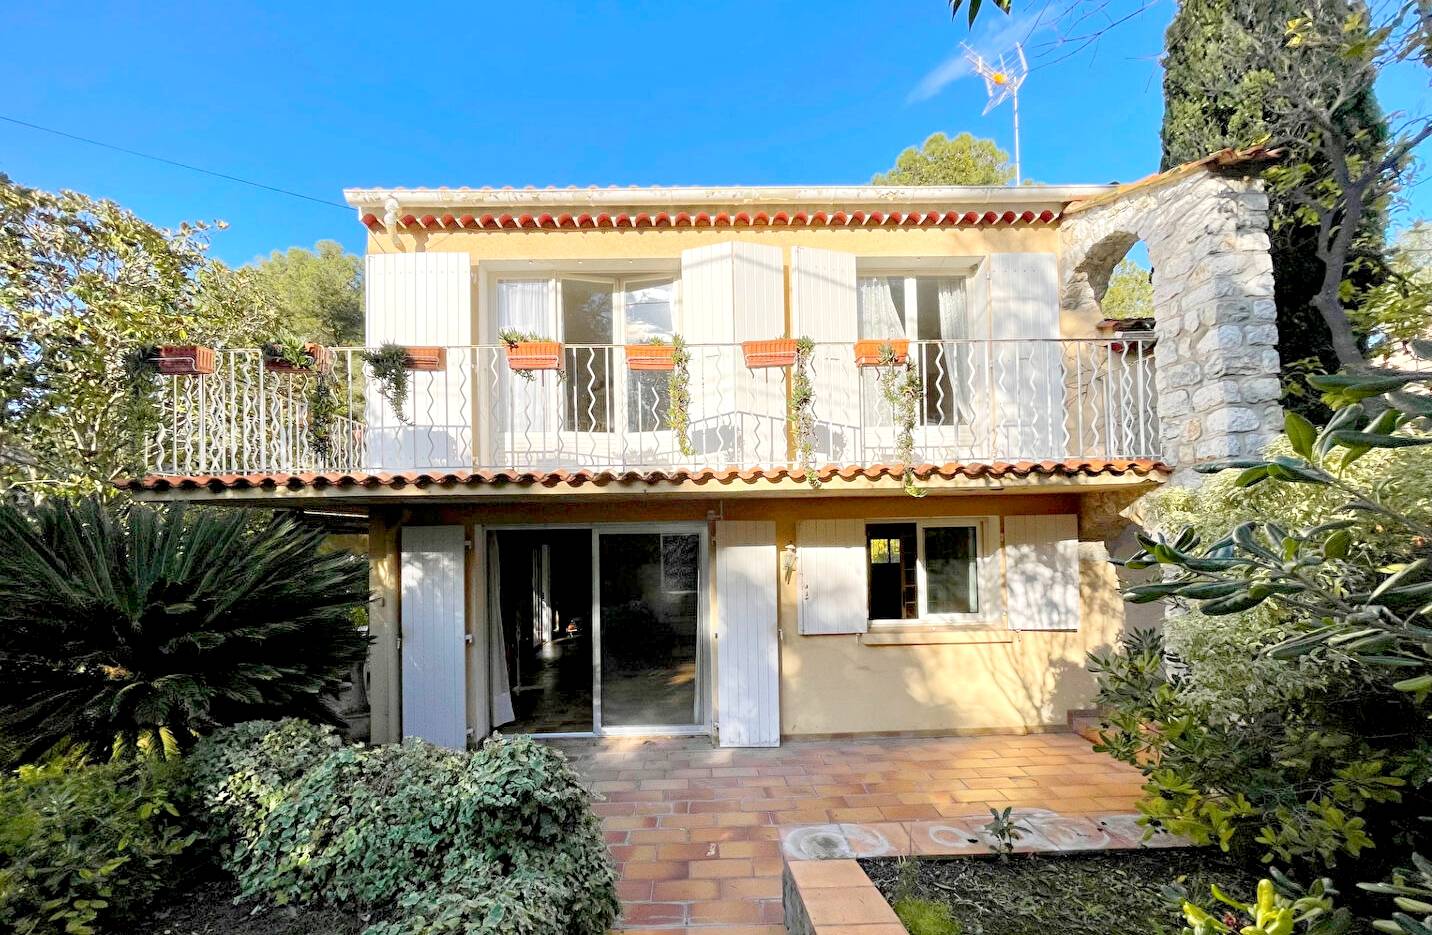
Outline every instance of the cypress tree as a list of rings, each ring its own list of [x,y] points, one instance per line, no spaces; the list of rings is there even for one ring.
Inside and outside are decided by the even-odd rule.
[[[1279,103],[1265,65],[1268,54],[1312,54],[1284,46],[1283,35],[1289,20],[1307,13],[1301,0],[1183,0],[1167,32],[1164,81],[1165,113],[1161,132],[1163,169],[1194,160],[1225,147],[1245,147],[1262,141],[1289,145],[1291,160],[1311,162],[1316,173],[1322,162],[1299,150],[1297,142],[1278,139]],[[1299,362],[1316,359],[1315,372],[1334,372],[1339,365],[1331,346],[1329,329],[1312,303],[1324,266],[1316,254],[1317,226],[1297,219],[1289,199],[1270,189],[1270,233],[1284,381],[1306,367]],[[1347,274],[1358,287],[1371,286],[1380,276],[1385,213],[1378,209],[1365,217]],[[1346,110],[1346,137],[1354,149],[1372,150],[1387,131],[1370,82],[1355,90],[1355,105]],[[1345,3],[1333,3],[1320,8],[1325,15],[1341,17],[1350,9]],[[1295,408],[1307,409],[1312,401],[1293,397],[1284,401]],[[1333,57],[1323,58],[1327,69],[1342,67]]]

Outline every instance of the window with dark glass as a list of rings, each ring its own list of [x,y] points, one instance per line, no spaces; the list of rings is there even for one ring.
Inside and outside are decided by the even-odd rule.
[[[895,524],[871,524],[867,526],[867,552],[869,563],[869,617],[876,620],[911,619],[918,618],[918,574],[915,523],[899,523]]]

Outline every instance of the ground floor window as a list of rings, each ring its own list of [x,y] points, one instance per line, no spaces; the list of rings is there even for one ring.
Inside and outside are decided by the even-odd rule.
[[[986,563],[982,557],[986,543],[981,539],[987,520],[975,519],[869,523],[866,527],[866,541],[869,620],[876,622],[927,620],[934,622],[969,622],[982,616],[981,572]]]

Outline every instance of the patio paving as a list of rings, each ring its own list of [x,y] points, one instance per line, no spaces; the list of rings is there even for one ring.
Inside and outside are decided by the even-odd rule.
[[[616,929],[630,933],[687,931],[715,935],[781,935],[784,931],[781,897],[783,850],[791,860],[826,855],[806,852],[807,846],[834,848],[830,856],[956,853],[969,848],[954,833],[963,828],[976,835],[991,807],[1042,810],[1066,819],[1067,833],[1128,839],[1127,819],[1115,817],[1133,812],[1143,778],[1137,771],[1096,752],[1077,734],[1042,735],[786,742],[776,749],[719,749],[702,738],[551,741],[570,757],[593,791],[609,848],[618,868],[623,912]],[[945,821],[970,816],[981,819],[972,823]]]

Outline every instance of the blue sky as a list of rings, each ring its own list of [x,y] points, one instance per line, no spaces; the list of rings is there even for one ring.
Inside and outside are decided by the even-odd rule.
[[[990,136],[1010,148],[1009,109],[982,116],[984,87],[959,64],[962,40],[992,53],[1028,37],[1034,66],[1021,99],[1024,174],[1047,183],[1131,180],[1158,168],[1162,35],[1175,5],[1160,0],[1083,52],[1053,45],[1060,31],[1035,22],[1043,0],[1015,3],[1030,12],[1012,19],[987,10],[973,36],[940,0],[674,3],[668,2],[290,4],[9,4],[0,15],[0,35],[6,35],[7,87],[0,114],[341,203],[344,186],[858,183],[890,165],[900,150],[937,130]],[[272,250],[332,237],[361,250],[362,231],[351,211],[282,196],[0,122],[0,169],[24,184],[114,198],[159,225],[220,217],[232,226],[215,237],[214,254],[236,264]],[[1385,108],[1426,110],[1426,77],[1409,68],[1387,79],[1380,90]],[[1400,221],[1432,215],[1432,186],[1423,185]],[[1113,0],[1115,15],[1145,5],[1139,0]]]

